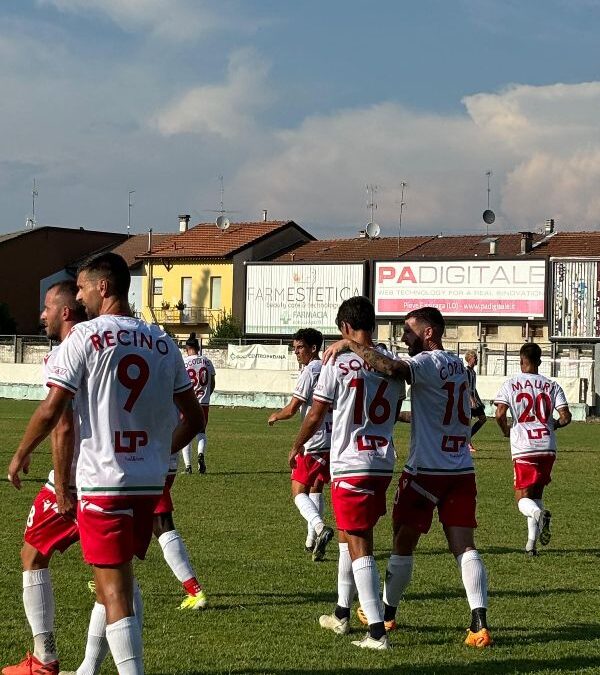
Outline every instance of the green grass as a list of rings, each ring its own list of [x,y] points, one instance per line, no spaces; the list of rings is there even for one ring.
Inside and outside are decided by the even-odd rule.
[[[512,471],[507,444],[491,420],[476,438],[479,499],[477,542],[488,569],[490,593],[489,619],[496,646],[481,653],[461,645],[469,613],[456,565],[447,549],[438,523],[422,541],[416,556],[414,579],[399,612],[401,629],[391,637],[394,649],[384,653],[365,653],[350,646],[350,639],[320,630],[317,616],[331,611],[336,599],[336,558],[334,545],[323,564],[313,564],[303,551],[305,527],[289,496],[287,453],[299,420],[267,427],[268,410],[214,409],[209,423],[208,475],[179,476],[174,485],[175,521],[187,543],[195,568],[209,595],[210,608],[198,613],[176,611],[183,592],[163,560],[159,546],[153,541],[146,561],[136,566],[145,602],[145,661],[147,673],[273,673],[279,675],[341,673],[430,674],[525,673],[600,673],[600,617],[597,497],[600,470],[597,425],[574,424],[559,433],[560,453],[545,500],[553,513],[553,539],[536,560],[523,556],[526,533],[525,519],[517,512],[512,495]],[[27,512],[50,466],[46,444],[35,455],[32,470],[21,493],[3,481],[3,523],[0,532],[0,652],[2,665],[20,659],[31,641],[21,602],[20,544]],[[52,570],[57,607],[56,628],[62,666],[75,669],[82,657],[92,600],[85,585],[91,574],[82,562],[78,546],[53,559]],[[6,467],[35,404],[0,400],[0,465]],[[376,531],[376,556],[382,574],[390,545],[390,518],[381,519]],[[397,430],[399,456],[405,456],[409,428],[402,424]],[[354,616],[352,639],[363,635]],[[114,673],[110,657],[101,672]]]

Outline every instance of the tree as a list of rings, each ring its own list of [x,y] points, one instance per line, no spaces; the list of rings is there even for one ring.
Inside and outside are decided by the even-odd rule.
[[[227,313],[225,312],[217,322],[211,334],[208,344],[209,347],[215,347],[222,346],[225,341],[234,339],[236,340],[242,337],[242,330],[239,320],[231,313]]]
[[[0,334],[16,334],[16,321],[11,317],[9,307],[4,303],[0,303]]]

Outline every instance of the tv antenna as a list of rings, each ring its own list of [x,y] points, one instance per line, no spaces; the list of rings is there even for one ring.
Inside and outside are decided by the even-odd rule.
[[[36,181],[34,177],[33,181],[32,196],[32,215],[26,219],[26,223],[25,225],[26,229],[33,229],[37,224],[35,213],[35,205],[36,197],[38,196],[38,192],[36,186]]]
[[[483,212],[482,216],[483,220],[486,225],[486,235],[489,234],[489,225],[493,224],[495,220],[495,213],[490,208],[490,191],[491,193],[490,182],[491,176],[493,175],[491,170],[487,170],[485,174],[487,177],[487,209]]]
[[[220,230],[223,231],[229,227],[230,223],[229,219],[225,217],[225,214],[239,213],[239,211],[227,210],[224,207],[224,178],[222,174],[218,178],[220,185],[220,196],[219,209],[207,209],[206,211],[213,213],[218,213],[219,215],[216,219],[215,223]]]
[[[398,232],[397,245],[397,253],[398,259],[400,256],[400,242],[401,236],[402,220],[403,210],[407,203],[404,200],[405,190],[407,187],[407,182],[402,180],[401,185],[401,196],[399,216]]]
[[[368,184],[366,188],[369,198],[367,205],[370,212],[370,219],[365,228],[365,233],[368,239],[373,239],[379,236],[381,229],[374,219],[374,213],[377,209],[377,204],[375,201],[375,195],[378,190],[378,185]]]
[[[133,204],[131,200],[132,195],[136,192],[135,188],[134,190],[129,190],[128,195],[128,216],[127,233],[128,237],[130,236],[131,226],[131,212]]]

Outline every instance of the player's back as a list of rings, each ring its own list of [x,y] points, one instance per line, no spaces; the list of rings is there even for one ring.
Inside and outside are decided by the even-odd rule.
[[[170,337],[156,325],[149,325],[137,318],[117,315],[103,315],[92,320],[76,325],[62,350],[57,364],[64,372],[65,382],[55,381],[55,385],[80,390],[81,454],[77,469],[77,484],[80,494],[91,492],[98,494],[159,494],[162,490],[170,456],[171,437],[175,422],[173,413],[173,394],[191,387],[179,351]]]
[[[211,379],[215,374],[215,370],[211,360],[203,355],[192,355],[184,356],[185,366],[193,386],[197,398],[200,404],[204,405],[208,405],[210,401],[211,391],[210,387],[211,383]]]
[[[388,378],[375,371],[354,353],[344,353],[339,355],[334,363],[329,362],[322,369],[320,378],[313,395],[315,399],[333,404],[331,447],[331,473],[333,478],[353,476],[389,476],[393,473],[394,459],[393,430],[400,402],[405,396],[405,386],[402,381]],[[393,358],[392,354],[386,350],[377,350]]]
[[[525,454],[554,454],[556,450],[553,415],[553,409],[568,405],[563,391],[558,383],[542,374],[520,373],[505,382],[495,399],[495,403],[503,403],[509,407],[513,421],[510,433],[512,456],[516,457]]]
[[[458,356],[443,350],[423,351],[412,358],[402,357],[410,364],[412,381],[410,393],[411,409],[411,439],[410,454],[404,469],[410,472],[437,474],[473,472],[473,465],[468,446],[470,439],[470,409],[469,386],[465,365]]]

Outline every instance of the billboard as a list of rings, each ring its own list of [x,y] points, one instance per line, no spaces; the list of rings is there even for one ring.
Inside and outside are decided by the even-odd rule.
[[[553,270],[554,290],[552,304],[551,336],[559,338],[600,338],[600,261],[574,261],[562,260],[552,262]]]
[[[374,302],[377,316],[403,316],[412,310],[424,306],[436,306],[446,317],[545,318],[546,276],[546,260],[535,260],[467,260],[376,262],[374,273]]]
[[[245,333],[250,334],[273,335],[291,335],[301,328],[312,327],[327,335],[334,335],[338,333],[335,321],[336,311],[343,300],[364,293],[365,270],[364,264],[316,264],[272,263],[268,264],[247,264],[246,272]]]

